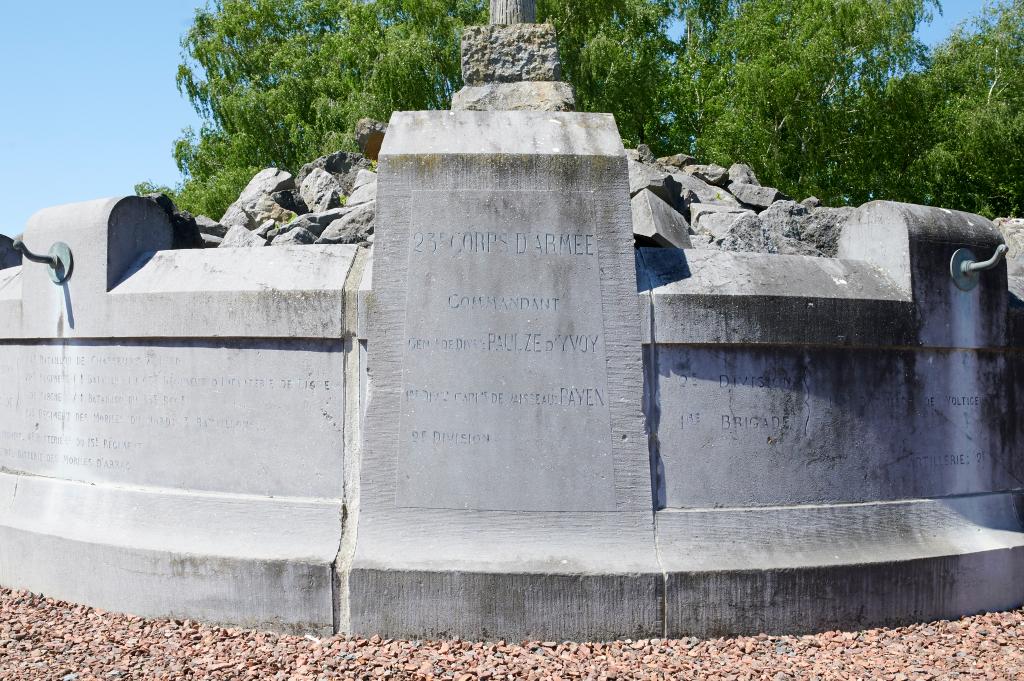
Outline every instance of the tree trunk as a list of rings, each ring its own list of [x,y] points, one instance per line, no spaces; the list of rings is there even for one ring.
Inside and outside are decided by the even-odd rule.
[[[490,0],[490,24],[536,23],[536,7],[535,0]]]

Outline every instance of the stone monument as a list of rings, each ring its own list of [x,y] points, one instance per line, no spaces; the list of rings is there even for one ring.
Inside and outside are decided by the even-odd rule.
[[[295,632],[556,640],[792,633],[883,626],[1018,607],[1024,597],[1024,290],[1002,261],[1003,239],[992,223],[976,214],[876,201],[852,212],[834,258],[693,249],[682,223],[660,237],[681,248],[634,249],[627,156],[611,115],[554,110],[545,94],[561,75],[551,27],[504,23],[466,31],[464,67],[471,110],[395,113],[380,150],[374,249],[323,245],[176,251],[168,215],[153,202],[133,196],[48,209],[30,219],[23,243],[32,251],[67,255],[67,266],[50,267],[41,255],[0,266],[0,583],[109,609]],[[495,21],[533,20],[532,3],[493,3]]]
[[[623,146],[611,115],[495,110],[395,113],[380,157],[375,258],[389,265],[374,272],[369,335],[369,399],[361,476],[358,540],[349,577],[350,630],[391,635],[528,637],[541,634],[585,638],[619,637],[660,628],[646,440],[641,413],[642,376],[627,172]],[[551,28],[522,25],[467,32],[464,55],[473,51],[476,38],[487,34],[499,47],[523,34],[542,34],[552,42],[548,63],[558,63]],[[475,64],[480,82],[498,83],[510,61],[503,56],[494,65]],[[511,79],[533,68],[535,51],[520,48]],[[495,18],[532,18],[532,14],[501,11]]]

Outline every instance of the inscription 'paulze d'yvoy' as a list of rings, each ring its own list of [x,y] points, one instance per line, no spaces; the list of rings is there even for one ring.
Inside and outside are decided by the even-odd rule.
[[[596,216],[585,192],[567,196],[540,191],[493,191],[457,190],[424,200],[425,209],[414,218],[409,245],[409,278],[418,283],[408,288],[397,501],[400,506],[492,510],[521,509],[523,497],[516,491],[527,485],[549,497],[558,495],[564,508],[597,510],[613,508],[613,479],[603,324],[598,301],[587,293],[601,290],[596,235],[590,230]],[[459,487],[449,484],[458,471],[473,468],[492,484]],[[582,476],[590,479],[577,498],[556,489],[565,479]],[[550,480],[534,475],[540,465],[550,471]],[[474,294],[451,293],[463,289],[472,284]],[[552,428],[558,431],[557,446],[547,432]],[[507,295],[510,282],[515,282],[517,294]],[[447,487],[450,493],[439,496],[436,490]]]

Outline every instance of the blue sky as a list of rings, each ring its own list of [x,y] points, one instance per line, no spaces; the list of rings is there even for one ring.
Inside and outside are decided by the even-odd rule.
[[[171,154],[173,142],[185,126],[198,126],[198,119],[188,103],[176,90],[175,75],[180,58],[179,40],[203,0],[54,0],[50,2],[12,2],[3,6],[4,35],[0,45],[0,62],[6,66],[0,79],[4,96],[0,111],[0,233],[19,234],[30,215],[43,207],[103,197],[133,193],[134,184],[144,180],[171,185],[181,180]],[[984,0],[945,0],[943,15],[921,30],[921,38],[930,45],[941,41],[957,23],[979,11]]]

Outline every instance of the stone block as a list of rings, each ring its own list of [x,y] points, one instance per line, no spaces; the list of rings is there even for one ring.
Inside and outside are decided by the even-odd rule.
[[[342,187],[333,175],[321,168],[314,168],[305,178],[299,190],[300,196],[305,204],[312,213],[319,213],[341,206]]]
[[[452,111],[468,110],[473,111],[543,111],[562,112],[575,110],[575,94],[572,86],[565,82],[542,81],[531,81],[512,83],[493,83],[477,86],[466,86],[453,96]]]
[[[636,194],[631,201],[631,208],[633,223],[633,232],[636,237],[662,247],[690,248],[689,227],[684,217],[659,197],[649,190],[645,189]]]
[[[333,565],[343,534],[346,356],[344,283],[356,258],[353,246],[306,246],[300,249],[168,250],[174,233],[167,214],[156,203],[137,196],[52,208],[34,215],[26,228],[26,242],[40,250],[57,240],[66,242],[76,259],[72,275],[62,286],[53,285],[41,264],[20,271],[16,288],[0,280],[0,454],[0,584],[144,616],[196,618],[215,623],[324,635],[333,632]]]
[[[372,161],[376,161],[382,144],[386,134],[387,124],[368,118],[358,120],[355,131],[355,138],[360,150],[365,157]]]
[[[728,179],[730,183],[738,183],[759,186],[760,182],[758,181],[754,172],[749,165],[741,163],[735,163],[728,169]]]
[[[482,26],[469,26],[464,29],[462,40],[462,75],[466,85],[474,86],[492,83],[512,83],[524,81],[561,81],[561,66],[556,35],[554,27],[548,24],[519,23],[506,25],[495,24]]]
[[[394,114],[381,156],[375,256],[373,310],[369,323],[370,399],[366,416],[359,535],[350,570],[340,578],[352,587],[347,602],[351,631],[498,638],[557,636],[603,637],[658,630],[657,571],[651,528],[646,439],[634,390],[642,390],[638,324],[625,152],[611,115],[510,112],[421,112]],[[517,605],[501,595],[528,593]]]
[[[738,182],[734,182],[729,185],[729,190],[735,198],[745,205],[752,207],[757,210],[762,210],[768,207],[777,201],[789,199],[788,197],[777,189],[770,187],[766,187]]]
[[[235,226],[230,228],[219,246],[225,248],[256,247],[266,246],[266,238],[242,226]],[[272,223],[265,225],[268,229],[272,228]]]

